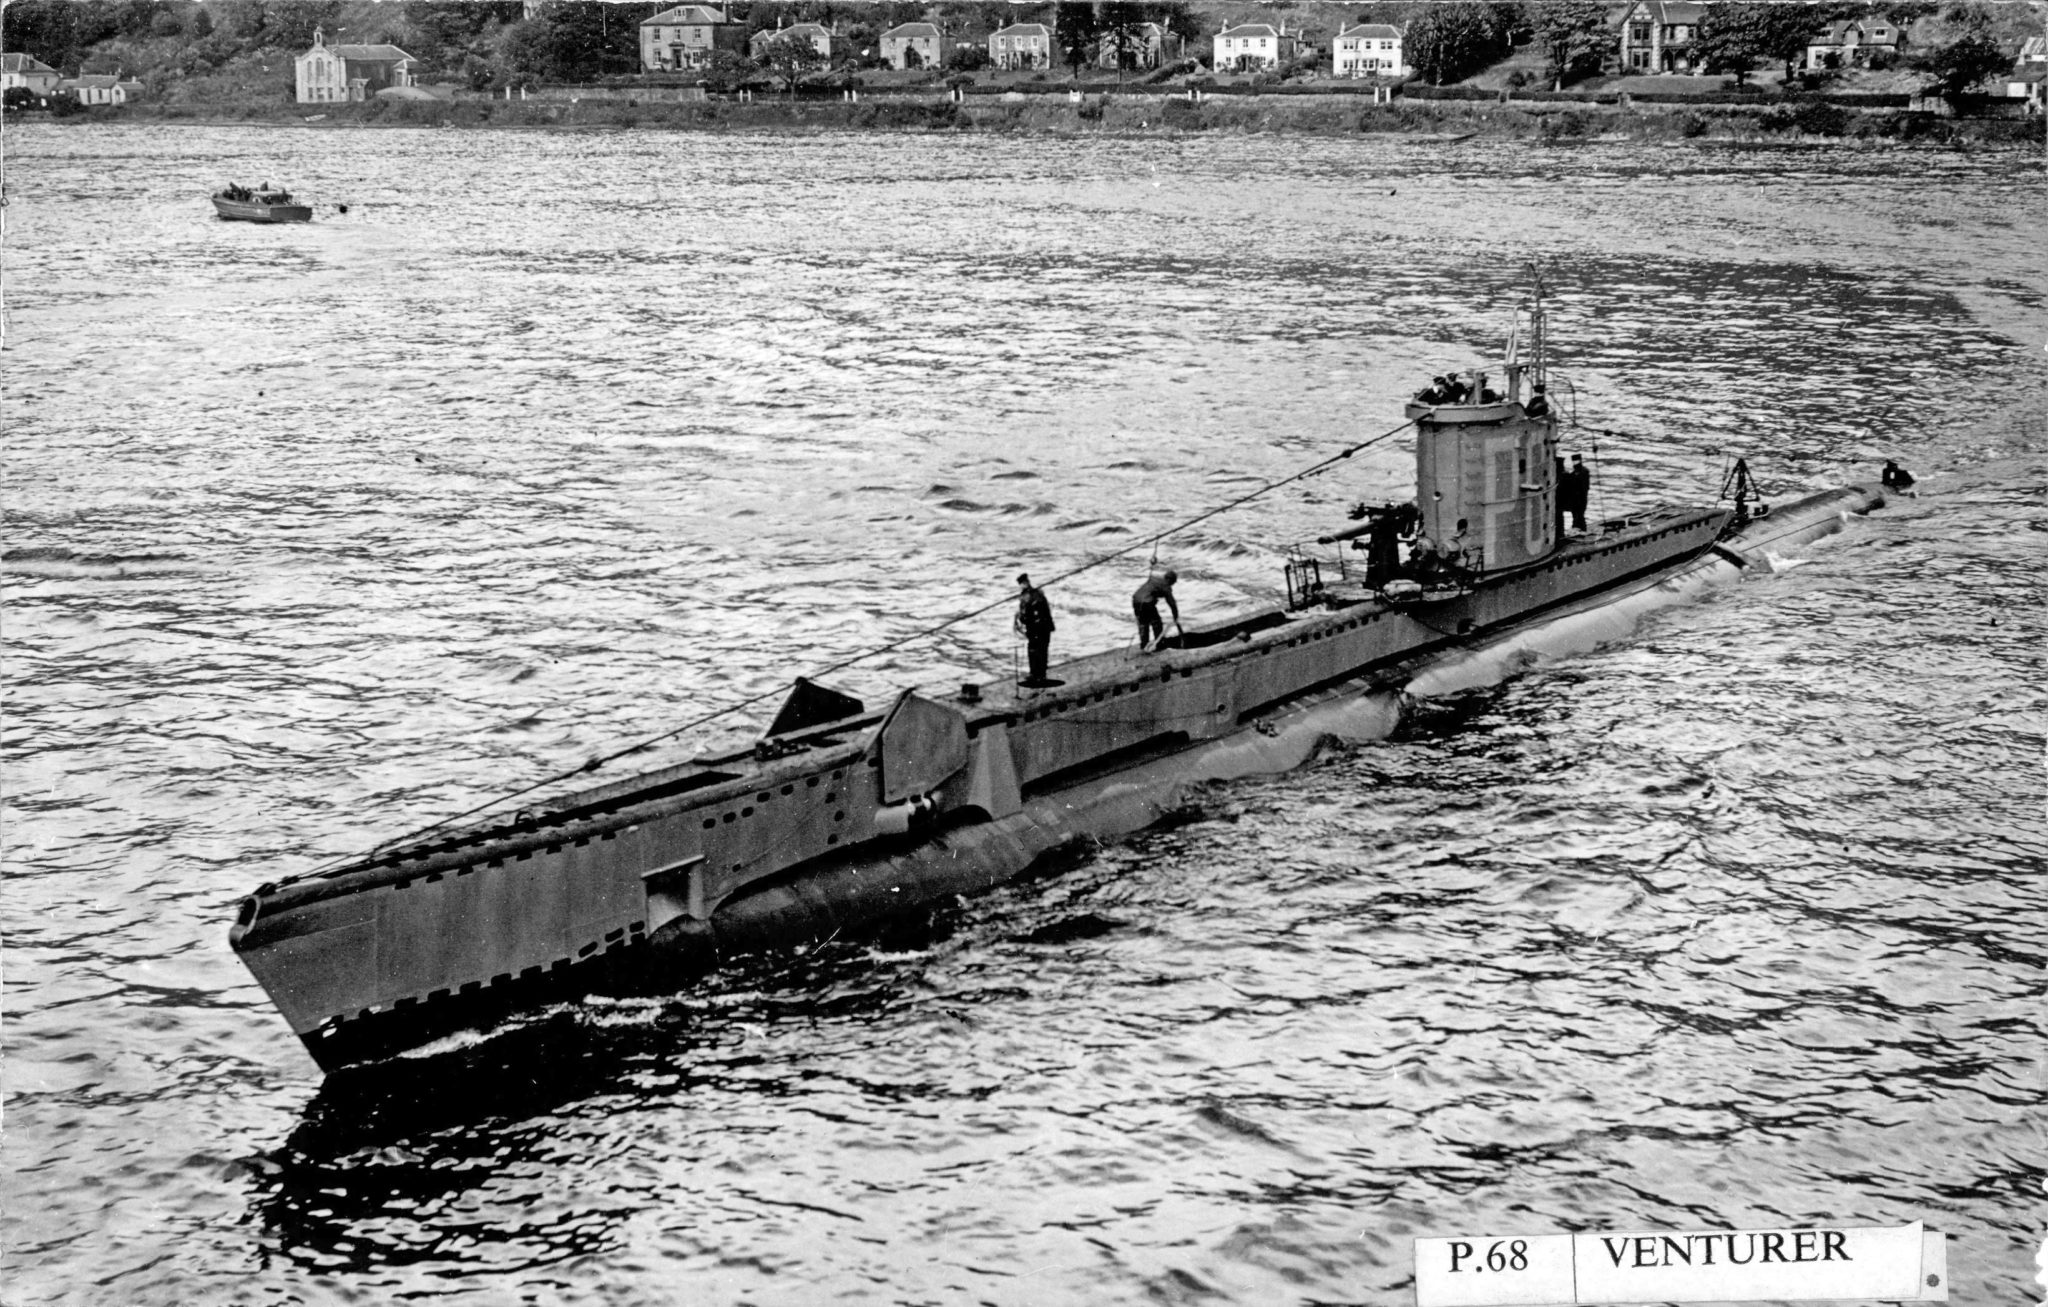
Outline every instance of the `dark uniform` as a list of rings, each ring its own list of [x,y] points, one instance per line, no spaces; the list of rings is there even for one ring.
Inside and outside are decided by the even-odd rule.
[[[1590,471],[1583,465],[1582,456],[1573,455],[1571,468],[1561,475],[1559,489],[1559,511],[1571,515],[1573,531],[1584,531],[1590,491]]]
[[[1028,673],[1025,685],[1042,685],[1047,683],[1047,668],[1050,639],[1056,626],[1048,602],[1042,591],[1032,586],[1027,574],[1020,574],[1018,580],[1020,588],[1019,603],[1014,625],[1017,631],[1025,636],[1027,647]]]
[[[1139,650],[1143,653],[1154,640],[1163,638],[1163,628],[1158,609],[1159,601],[1164,600],[1178,625],[1180,619],[1172,588],[1177,579],[1177,572],[1169,570],[1160,576],[1150,578],[1133,593],[1133,608],[1140,635]]]

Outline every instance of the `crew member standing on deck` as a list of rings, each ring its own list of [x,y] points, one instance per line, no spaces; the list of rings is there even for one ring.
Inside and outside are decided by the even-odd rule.
[[[1020,574],[1017,580],[1020,588],[1018,609],[1014,621],[1015,630],[1025,637],[1027,648],[1028,676],[1023,685],[1027,687],[1042,688],[1052,684],[1047,675],[1050,638],[1056,626],[1047,600],[1042,591],[1032,585],[1028,574]]]
[[[1163,628],[1158,609],[1159,603],[1163,600],[1172,614],[1178,631],[1180,627],[1180,617],[1172,587],[1178,579],[1176,571],[1168,570],[1161,575],[1150,578],[1133,593],[1133,608],[1139,631],[1139,653],[1149,652],[1148,646],[1156,640],[1163,640]]]
[[[1573,454],[1570,468],[1562,476],[1559,487],[1559,508],[1572,517],[1571,530],[1583,533],[1590,489],[1590,472],[1585,466],[1581,455]]]

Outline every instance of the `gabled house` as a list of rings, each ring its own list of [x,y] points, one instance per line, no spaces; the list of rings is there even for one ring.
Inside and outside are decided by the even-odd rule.
[[[2048,37],[2040,36],[2031,36],[2024,39],[2016,57],[2016,68],[2031,65],[2048,65]]]
[[[2044,110],[2044,83],[2048,83],[2048,63],[2019,63],[2002,81],[2005,96],[2010,100],[2023,101],[2027,115],[2041,115]]]
[[[1691,48],[1698,24],[1707,6],[1688,0],[1638,0],[1623,11],[1620,25],[1620,66],[1626,73],[1694,72]]]
[[[121,105],[140,98],[143,90],[139,82],[121,79],[118,75],[85,75],[77,78],[60,80],[56,91],[73,93],[80,104],[91,106]]]
[[[295,73],[298,103],[322,103],[366,100],[385,88],[411,86],[414,58],[393,44],[357,44],[325,45],[323,32],[317,27],[313,46],[296,59]]]
[[[1123,34],[1122,65],[1127,70],[1151,69],[1180,58],[1183,44],[1182,38],[1170,32],[1159,22],[1147,21],[1126,26]],[[1114,32],[1100,38],[1097,60],[1099,67],[1114,69],[1119,66],[1119,53]]]
[[[1001,69],[1048,69],[1054,66],[1056,59],[1052,27],[1039,23],[1014,23],[996,30],[988,37],[988,50],[992,66]]]
[[[1392,25],[1372,23],[1341,29],[1332,43],[1332,72],[1335,77],[1350,78],[1369,76],[1401,77],[1407,71],[1402,55],[1402,33]]]
[[[26,87],[41,97],[56,90],[62,79],[61,73],[28,54],[9,52],[0,55],[0,90],[19,86]]]
[[[1247,23],[1224,28],[1213,39],[1212,67],[1219,72],[1228,70],[1241,72],[1278,68],[1294,59],[1298,43],[1298,34],[1286,32],[1284,24]]]
[[[720,49],[743,55],[748,46],[745,24],[729,20],[724,9],[706,5],[682,4],[661,11],[642,21],[639,30],[640,65],[645,72],[663,72],[704,67]]]
[[[755,33],[749,41],[749,56],[758,60],[775,40],[784,37],[794,37],[807,41],[819,61],[830,63],[833,32],[821,24],[810,21],[772,30],[764,29]]]
[[[953,41],[934,24],[926,22],[910,22],[889,29],[880,36],[879,45],[881,57],[897,70],[941,67],[953,49]]]
[[[1826,70],[1888,66],[1895,61],[1903,42],[1904,34],[1896,23],[1880,16],[1868,17],[1835,21],[1809,39],[1803,66],[1809,70]]]

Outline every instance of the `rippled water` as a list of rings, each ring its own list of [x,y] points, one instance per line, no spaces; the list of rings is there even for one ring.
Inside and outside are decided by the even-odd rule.
[[[1414,1235],[1922,1220],[1950,1234],[1955,1302],[2022,1302],[2043,1224],[2043,543],[2042,168],[2031,154],[1246,139],[1078,140],[10,127],[6,265],[7,1302],[1409,1302]],[[1755,580],[1652,615],[1625,641],[1485,668],[1381,741],[1332,745],[1303,772],[1210,790],[1173,823],[873,940],[837,940],[645,999],[596,1001],[324,1084],[225,945],[236,895],[1001,595],[1020,566],[1056,573],[1391,427],[1418,378],[1494,353],[1531,256],[1551,260],[1556,332],[1605,508],[1711,496],[1729,454],[1747,454],[1781,499],[1907,462],[1925,491]],[[1282,548],[1409,484],[1394,442],[1169,543],[1185,603],[1204,615],[1276,597]],[[996,615],[832,679],[858,692],[1000,674],[1016,651]],[[1064,650],[1124,641],[1134,560],[1056,589]],[[224,180],[285,182],[322,206],[310,227],[215,223],[202,197]]]

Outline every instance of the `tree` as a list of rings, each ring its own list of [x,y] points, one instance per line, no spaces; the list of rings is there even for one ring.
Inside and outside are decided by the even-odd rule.
[[[1556,90],[1562,90],[1566,82],[1598,73],[1611,42],[1606,19],[1606,6],[1598,0],[1533,0],[1527,7],[1527,19],[1536,41],[1546,54],[1546,71]]]
[[[1759,12],[1764,6],[1736,3],[1706,5],[1695,29],[1692,50],[1701,71],[1711,75],[1734,74],[1738,86],[1745,84],[1749,74],[1764,55],[1767,35]]]
[[[1076,75],[1089,60],[1099,27],[1094,5],[1083,0],[1062,0],[1056,5],[1055,36],[1071,75]]]
[[[731,94],[745,87],[760,71],[752,61],[731,50],[715,50],[702,70],[701,84],[708,92],[719,94]]]
[[[1460,0],[1456,3],[1429,6],[1409,27],[1403,49],[1415,69],[1434,84],[1457,81],[1488,62],[1499,53],[1504,39],[1497,14],[1489,5]]]
[[[1789,70],[1797,63],[1815,29],[1829,21],[1815,7],[1797,3],[1751,3],[1742,0],[1707,6],[1696,29],[1693,49],[1703,71],[1710,74],[1733,74],[1741,86],[1758,63],[1768,59],[1783,60]]]
[[[762,68],[783,84],[785,91],[793,98],[795,86],[805,73],[823,64],[810,39],[796,34],[786,33],[775,37],[764,45],[758,61]]]
[[[1921,70],[1934,74],[1937,80],[1931,88],[1946,98],[1954,99],[1969,91],[1984,79],[2007,70],[2011,64],[2011,56],[1989,37],[1976,32],[1971,32],[1925,53],[1916,63]]]
[[[1126,0],[1105,0],[1098,8],[1098,39],[1105,53],[1113,51],[1115,65],[1120,72],[1135,66],[1139,55],[1145,49],[1143,26],[1146,21],[1143,8]]]

